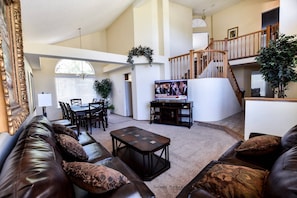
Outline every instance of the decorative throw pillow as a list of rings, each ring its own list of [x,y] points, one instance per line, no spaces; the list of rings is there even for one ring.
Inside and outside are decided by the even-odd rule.
[[[103,193],[111,190],[116,189],[125,184],[130,182],[123,174],[111,168],[101,165],[92,164],[87,162],[67,162],[63,161],[63,168],[66,173],[74,184],[85,190],[92,193]]]
[[[69,161],[87,161],[88,159],[88,157],[82,146],[79,143],[79,142],[70,136],[63,134],[57,134],[56,137],[57,141],[61,148],[63,152],[65,159]]]
[[[77,140],[78,140],[78,137],[74,130],[71,129],[66,127],[66,126],[59,124],[52,123],[54,124],[52,124],[54,132],[60,134],[65,134],[70,136]]]
[[[295,146],[297,146],[297,125],[296,125],[293,127],[287,132],[286,133],[281,139],[281,143],[284,148],[288,150],[289,149]]]
[[[269,172],[261,170],[249,168],[250,167],[232,165],[222,164],[215,164],[203,177],[203,178],[194,184],[192,188],[201,188],[209,192],[217,197],[240,197],[244,198],[255,197],[263,197],[263,192],[264,188],[263,187]]]
[[[270,135],[259,135],[261,136],[256,136],[249,139],[244,142],[236,149],[234,150],[238,153],[243,155],[256,156],[262,155],[269,154],[275,151],[279,148],[281,142],[281,138],[276,136]]]

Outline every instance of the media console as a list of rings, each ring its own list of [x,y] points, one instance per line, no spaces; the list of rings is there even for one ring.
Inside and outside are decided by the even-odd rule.
[[[183,126],[185,126],[189,128],[193,125],[193,115],[192,117],[193,102],[189,101],[185,102],[179,101],[166,102],[160,101],[152,101],[150,104],[150,123],[169,124]]]

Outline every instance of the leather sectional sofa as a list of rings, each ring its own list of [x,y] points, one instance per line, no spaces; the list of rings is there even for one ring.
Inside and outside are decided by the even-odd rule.
[[[0,141],[1,145],[0,156],[0,197],[41,197],[39,198],[48,197],[61,197],[65,198],[70,197],[146,197],[155,197],[154,194],[134,172],[118,158],[111,155],[100,143],[95,141],[88,133],[81,133],[76,140],[68,134],[58,133],[54,129],[53,124],[48,121],[46,117],[40,116],[36,116],[23,124],[14,136],[8,136],[4,134],[0,134]],[[70,150],[67,156],[67,148],[74,145],[78,148],[83,150],[83,155],[75,156],[84,160],[69,160],[76,148]],[[63,140],[67,142],[66,147],[64,144]],[[68,139],[72,139],[69,144]]]
[[[293,127],[282,137],[258,133],[252,133],[247,141],[239,141],[231,147],[216,161],[212,161],[201,170],[182,190],[177,196],[177,198],[192,198],[237,197],[247,197],[288,198],[297,197],[297,125]]]

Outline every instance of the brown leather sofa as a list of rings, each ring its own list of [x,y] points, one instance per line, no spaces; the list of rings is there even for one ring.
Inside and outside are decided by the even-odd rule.
[[[234,197],[246,197],[289,198],[297,197],[297,125],[293,127],[282,137],[257,133],[252,133],[247,141],[239,141],[231,147],[216,161],[212,161],[201,170],[181,191],[176,198],[195,198]]]
[[[8,136],[4,134],[0,134],[1,151],[0,152],[0,197],[41,197],[61,197],[65,198],[70,197],[148,197],[155,197],[154,194],[134,172],[118,158],[111,155],[100,143],[95,141],[88,133],[83,133],[79,135],[79,142],[88,156],[88,163],[105,166],[113,169],[123,174],[130,182],[123,185],[115,189],[99,194],[93,194],[75,185],[65,172],[62,165],[64,160],[63,155],[57,141],[51,124],[46,117],[40,116],[35,117],[24,123],[14,136]]]

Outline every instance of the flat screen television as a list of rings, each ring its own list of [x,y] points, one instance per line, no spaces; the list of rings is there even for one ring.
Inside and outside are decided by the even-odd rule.
[[[188,98],[188,82],[186,79],[183,79],[179,80],[159,80],[155,81],[155,100],[187,100]]]

